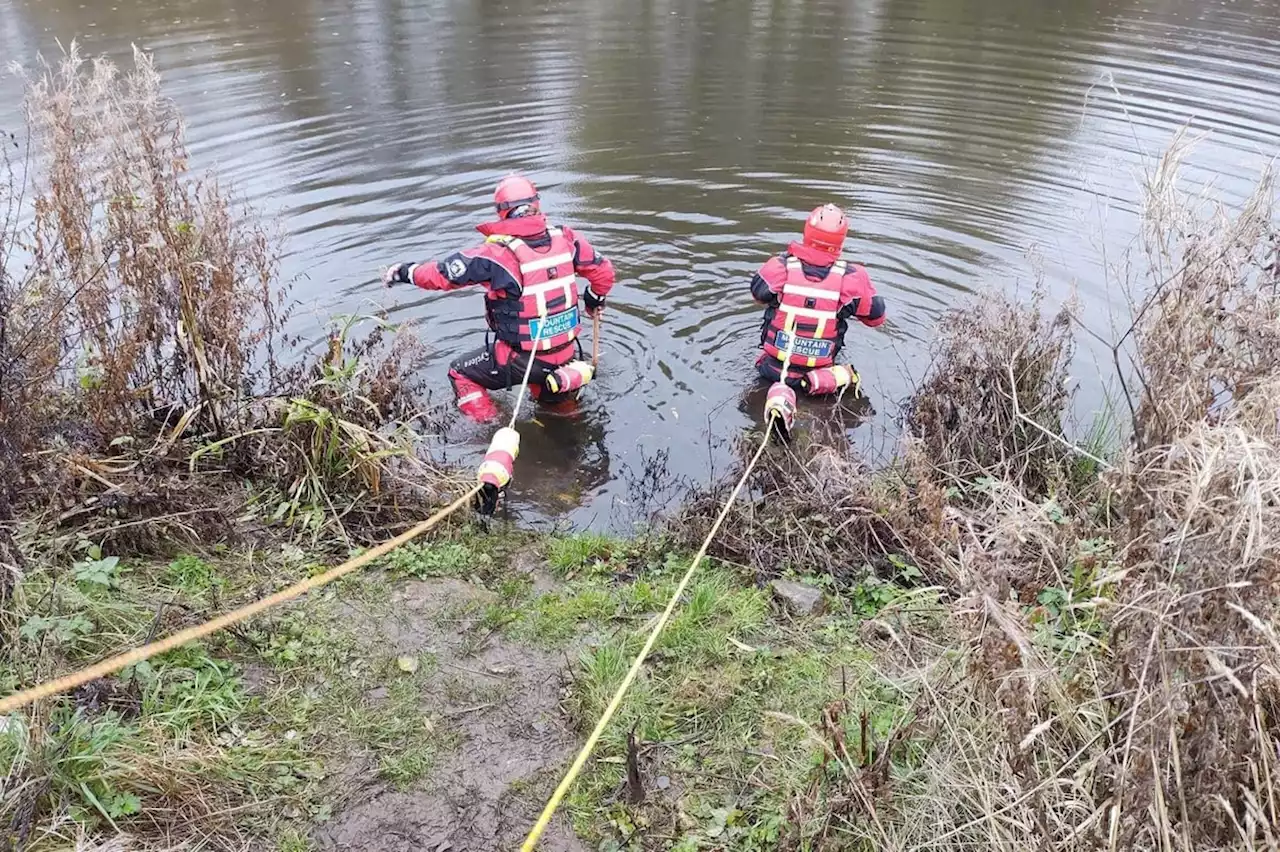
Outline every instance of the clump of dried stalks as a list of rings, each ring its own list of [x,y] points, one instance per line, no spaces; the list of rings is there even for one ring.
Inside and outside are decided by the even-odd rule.
[[[1063,431],[1063,416],[1069,398],[1068,369],[1074,347],[1066,308],[1047,321],[1041,311],[1043,294],[1037,291],[1029,307],[993,293],[976,305],[953,313],[941,327],[933,364],[922,386],[915,391],[904,411],[906,425],[936,469],[961,483],[983,476],[1014,484],[1022,493],[1033,496],[1049,494],[1061,481],[1066,450],[1057,436]]]
[[[831,450],[805,450],[753,479],[759,500],[737,511],[719,555],[769,568],[782,565],[836,573],[895,554],[912,562],[954,596],[944,639],[931,627],[915,634],[898,621],[881,630],[883,674],[910,697],[910,724],[890,737],[887,772],[849,766],[840,775],[841,794],[798,789],[795,811],[811,815],[822,800],[846,803],[826,814],[829,848],[945,848],[1199,850],[1280,850],[1280,295],[1274,270],[1261,261],[1277,240],[1269,175],[1236,213],[1187,196],[1178,189],[1179,141],[1147,186],[1148,263],[1154,283],[1132,301],[1133,326],[1114,344],[1130,419],[1121,424],[1129,439],[1102,459],[1073,445],[1062,427],[1070,343],[1065,318],[1044,322],[1037,307],[997,301],[949,317],[930,374],[908,407],[907,451],[891,471],[870,473]],[[689,529],[705,530],[697,510]]]
[[[286,294],[274,285],[279,240],[248,211],[237,208],[212,177],[189,177],[182,122],[174,104],[162,95],[159,76],[147,54],[135,50],[135,71],[121,75],[108,61],[84,62],[74,50],[59,66],[27,80],[26,119],[38,149],[30,288],[51,301],[52,310],[39,327],[51,350],[40,375],[53,382],[68,368],[77,371],[81,391],[76,399],[100,434],[128,434],[145,414],[196,411],[190,425],[222,433],[244,388],[262,385],[257,370],[274,370],[274,359],[255,360],[258,346],[276,339],[281,329],[277,306]]]
[[[450,487],[441,473],[416,456],[412,432],[382,428],[391,418],[412,413],[414,390],[405,383],[418,357],[408,334],[385,340],[385,325],[365,340],[355,340],[350,322],[336,330],[329,351],[309,365],[293,354],[286,332],[288,289],[277,280],[280,235],[251,210],[233,200],[213,176],[190,173],[180,113],[163,92],[150,56],[136,50],[133,69],[123,73],[106,60],[84,61],[74,46],[58,65],[26,77],[28,148],[7,140],[0,198],[0,529],[14,507],[118,547],[140,547],[178,537],[209,538],[227,534],[225,499],[238,499],[229,479],[210,487],[220,471],[278,494],[283,516],[305,519],[309,528],[366,529],[393,516],[397,507],[435,498],[435,484]],[[14,566],[12,541],[0,533],[0,566]]]
[[[865,465],[847,453],[801,435],[799,443],[779,449],[754,470],[749,480],[750,498],[736,501],[709,551],[718,558],[754,567],[763,578],[791,571],[812,575],[825,574],[854,583],[872,572],[887,577],[894,571],[890,556],[933,552],[939,547],[935,537],[942,535],[944,492],[927,481],[920,489],[897,469],[872,476]],[[729,484],[723,483],[692,494],[668,526],[677,539],[694,546],[704,538],[729,494]],[[757,438],[741,441],[738,454],[745,461],[754,452]]]
[[[1270,398],[1264,394],[1245,404],[1246,398],[1265,385],[1276,383],[1275,359],[1280,347],[1280,303],[1277,299],[1276,267],[1266,263],[1274,258],[1273,177],[1265,174],[1258,189],[1234,215],[1203,196],[1192,198],[1178,192],[1179,166],[1191,146],[1180,136],[1148,181],[1144,220],[1151,266],[1159,278],[1151,292],[1139,302],[1132,329],[1137,396],[1134,437],[1138,447],[1146,449],[1170,444],[1202,421],[1214,423],[1246,404],[1265,407]]]
[[[1113,795],[1108,810],[1108,836],[1112,843],[1187,848],[1224,847],[1274,850],[1280,843],[1280,640],[1280,368],[1280,292],[1259,261],[1276,236],[1271,175],[1266,173],[1254,195],[1233,215],[1216,205],[1175,205],[1180,145],[1168,155],[1150,184],[1147,220],[1154,234],[1155,266],[1172,269],[1136,314],[1134,337],[1141,393],[1134,424],[1135,445],[1124,457],[1115,482],[1124,518],[1115,535],[1128,554],[1111,621],[1115,663],[1104,684],[1118,725],[1111,731]]]
[[[39,670],[59,644],[24,639],[8,599],[24,558],[11,531],[21,518],[28,557],[86,538],[117,558],[149,549],[171,550],[177,538],[210,545],[230,534],[247,498],[255,498],[258,513],[334,542],[375,537],[454,487],[449,477],[416,455],[414,435],[402,424],[418,418],[422,389],[411,382],[424,354],[416,339],[372,316],[339,319],[322,354],[306,360],[286,333],[287,289],[277,281],[278,235],[212,178],[189,173],[181,116],[161,91],[159,76],[146,53],[135,52],[133,69],[123,73],[106,61],[85,62],[74,47],[60,63],[26,79],[28,146],[9,136],[0,159],[0,671]],[[216,749],[174,743],[158,732],[154,749],[142,748],[126,763],[106,762],[98,781],[113,789],[112,772],[154,794],[129,828],[145,838],[240,850],[250,842],[235,825],[249,787],[225,783]],[[30,734],[0,784],[0,847],[55,844],[68,801],[93,796],[83,779],[90,749],[78,740],[97,710],[80,694],[6,721]],[[30,622],[63,620],[53,590],[29,608]],[[75,717],[58,724],[50,714],[66,711]]]

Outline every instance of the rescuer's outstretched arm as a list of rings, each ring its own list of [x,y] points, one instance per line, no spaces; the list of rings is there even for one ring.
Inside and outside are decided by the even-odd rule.
[[[486,283],[494,290],[507,291],[518,296],[520,286],[514,272],[502,262],[500,251],[491,244],[484,244],[476,248],[456,252],[437,262],[403,263],[388,268],[383,275],[386,284],[411,283],[422,289],[440,291],[456,290],[471,285]]]

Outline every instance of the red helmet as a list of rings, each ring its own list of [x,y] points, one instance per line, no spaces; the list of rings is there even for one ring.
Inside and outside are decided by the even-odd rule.
[[[517,217],[540,213],[540,197],[534,184],[525,178],[518,176],[509,176],[501,181],[496,188],[494,196],[495,207],[500,220],[513,216]]]
[[[833,255],[839,254],[848,231],[848,222],[842,210],[834,204],[827,204],[813,209],[805,224],[803,234],[803,245],[821,250]]]

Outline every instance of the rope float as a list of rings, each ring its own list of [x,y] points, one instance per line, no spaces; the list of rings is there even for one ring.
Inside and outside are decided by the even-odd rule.
[[[764,409],[767,423],[771,424],[774,428],[774,432],[784,441],[789,441],[793,429],[797,408],[797,397],[795,391],[782,380],[773,384],[768,390]]]
[[[788,314],[784,327],[788,337],[788,342],[781,365],[778,381],[773,384],[767,392],[764,410],[766,422],[766,436],[775,432],[782,441],[789,441],[793,430],[798,405],[795,390],[788,385],[786,381],[795,342],[797,336],[794,331],[794,318]]]
[[[527,355],[527,365],[517,394],[516,401],[509,423],[495,434],[478,469],[479,492],[477,510],[484,518],[492,517],[496,510],[499,499],[503,495],[514,476],[514,463],[519,454],[520,436],[515,427],[530,379],[535,361],[536,345],[541,336],[541,330],[545,325],[546,315],[545,310],[539,315],[538,332],[533,338],[534,347]],[[563,370],[581,362],[573,362],[560,370]]]

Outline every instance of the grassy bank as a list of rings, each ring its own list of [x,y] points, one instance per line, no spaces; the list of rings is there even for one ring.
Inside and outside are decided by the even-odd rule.
[[[688,562],[666,539],[621,541],[590,535],[551,539],[459,526],[431,543],[402,550],[370,571],[250,625],[169,654],[42,706],[6,726],[0,758],[7,771],[3,809],[11,842],[31,850],[61,848],[115,835],[132,848],[171,849],[188,842],[218,849],[388,848],[405,819],[374,820],[389,798],[419,795],[444,823],[465,809],[450,781],[486,742],[504,744],[488,757],[527,752],[535,759],[490,795],[512,822],[498,830],[458,830],[460,849],[517,844],[577,741],[573,727],[592,724],[642,640],[641,630],[664,603]],[[737,566],[714,562],[695,580],[686,604],[656,649],[653,668],[632,695],[592,769],[568,802],[564,822],[584,837],[659,848],[735,839],[730,848],[777,848],[789,823],[789,793],[823,777],[809,725],[832,714],[840,695],[853,702],[871,738],[887,735],[907,710],[895,687],[880,676],[862,634],[863,620],[899,609],[920,626],[942,617],[936,594],[869,580],[851,595],[829,595],[819,624],[793,614]],[[87,547],[78,562],[30,571],[16,589],[6,616],[14,626],[14,658],[26,661],[6,673],[5,690],[75,667],[250,599],[316,568],[299,548],[184,554],[168,561],[116,558]],[[536,710],[562,731],[552,749],[527,717]],[[637,736],[637,789],[626,788],[628,730]],[[532,701],[526,679],[556,684],[548,701]],[[503,724],[503,707],[521,719]],[[643,804],[627,804],[643,788]]]
[[[1088,332],[1072,310],[990,296],[946,318],[928,372],[903,411],[907,438],[891,466],[870,471],[852,451],[806,438],[769,450],[543,848],[654,850],[1017,849],[1280,850],[1280,320],[1270,179],[1237,211],[1191,201],[1177,184],[1179,145],[1152,172],[1130,326],[1109,342],[1116,391],[1106,416],[1082,430],[1068,425],[1074,340]],[[73,60],[32,81],[30,108],[37,155],[12,172],[7,198],[36,198],[31,216],[6,219],[0,336],[0,603],[0,690],[6,693],[219,613],[293,582],[399,528],[455,489],[451,478],[417,455],[412,342],[384,326],[360,341],[344,321],[320,358],[286,357],[285,294],[275,280],[269,231],[206,181],[187,176],[178,120],[144,56],[138,71],[123,76]],[[0,842],[19,849],[486,849],[515,847],[627,668],[735,480],[732,473],[634,539],[537,534],[458,521],[373,567],[258,620],[1,720]]]
[[[82,58],[74,48],[59,63],[27,74],[25,132],[8,134],[0,158],[0,688],[7,692],[221,612],[299,578],[318,563],[394,533],[458,490],[458,479],[426,458],[414,426],[425,412],[415,378],[424,351],[410,332],[375,317],[337,317],[321,353],[307,353],[289,333],[289,287],[278,278],[279,232],[210,175],[190,171],[181,116],[164,94],[149,56],[138,51],[129,70]],[[226,849],[277,836],[317,808],[318,759],[310,748],[365,749],[385,776],[403,780],[423,773],[433,746],[404,724],[404,685],[376,705],[360,701],[359,690],[387,661],[369,651],[367,672],[339,668],[362,648],[351,625],[322,610],[292,611],[161,658],[4,720],[0,747],[0,848],[62,848],[79,838],[131,834],[161,846],[191,838]],[[309,694],[318,679],[333,679],[335,689]]]
[[[380,641],[395,619],[393,590],[412,578],[465,574],[481,584],[477,566],[505,562],[496,536],[461,545],[446,538],[430,547],[401,551],[388,563],[248,625],[154,659],[8,720],[0,756],[6,770],[3,809],[9,841],[30,849],[62,848],[77,837],[124,832],[142,843],[166,849],[188,841],[228,850],[270,840],[283,849],[310,849],[309,832],[344,802],[337,775],[354,771],[394,786],[409,785],[429,774],[438,753],[453,746],[455,735],[445,719],[432,724],[433,709],[423,706],[440,665],[431,654],[396,654]],[[318,568],[300,548],[286,546],[276,549],[183,554],[171,560],[123,559],[88,548],[79,562],[30,570],[16,588],[6,613],[16,666],[5,671],[6,691],[201,620]],[[471,541],[472,531],[459,529],[453,534]]]

